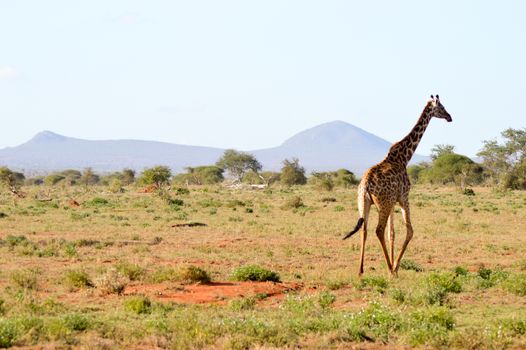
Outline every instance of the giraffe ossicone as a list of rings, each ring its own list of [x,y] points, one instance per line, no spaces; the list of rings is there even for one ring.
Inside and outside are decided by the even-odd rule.
[[[360,276],[364,271],[364,263],[365,245],[367,237],[367,230],[370,207],[374,204],[378,210],[378,223],[376,229],[376,235],[380,242],[389,272],[396,277],[400,262],[413,235],[413,230],[410,217],[409,195],[410,183],[406,168],[432,118],[445,119],[448,123],[453,120],[440,101],[439,95],[431,95],[431,99],[427,103],[416,124],[406,137],[391,146],[387,155],[383,160],[366,171],[363,176],[358,188],[358,208],[360,217],[355,228],[342,238],[347,239],[362,228],[361,235],[361,245],[359,271]],[[406,237],[397,258],[394,258],[394,243],[395,239],[394,224],[394,208],[396,204],[400,205],[402,212],[402,216],[406,226]],[[385,239],[385,231],[388,227],[389,251]]]

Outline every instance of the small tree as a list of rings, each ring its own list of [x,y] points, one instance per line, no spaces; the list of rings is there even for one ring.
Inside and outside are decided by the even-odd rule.
[[[284,185],[288,186],[297,185],[302,185],[306,183],[307,179],[305,175],[305,169],[299,164],[299,160],[296,158],[292,158],[292,160],[285,159],[283,162],[283,166],[281,170],[280,182]]]
[[[154,185],[158,189],[162,189],[162,187],[169,184],[170,179],[172,175],[170,168],[166,166],[157,166],[152,168],[146,169],[142,172],[139,182],[144,185]]]
[[[13,171],[6,167],[0,167],[0,187],[4,188],[8,190],[12,193],[18,196],[20,187],[23,183],[25,176],[21,173]]]
[[[224,179],[223,174],[224,170],[216,166],[200,166],[196,167],[186,167],[186,173],[178,174],[174,176],[173,181],[175,184],[190,185],[201,185],[216,184],[222,182]]]
[[[447,144],[436,144],[431,150],[431,154],[430,156],[433,161],[440,157],[440,156],[448,154],[454,154],[454,152],[455,146]]]
[[[48,186],[53,186],[57,184],[65,179],[65,175],[64,177],[63,175],[56,173],[48,175],[44,179],[44,184]]]
[[[136,174],[134,170],[128,168],[124,168],[122,172],[122,178],[121,180],[123,185],[131,185],[135,180],[135,174]]]
[[[312,176],[309,180],[315,187],[321,190],[332,191],[335,185],[334,183],[333,174],[329,172],[314,172],[313,171]]]
[[[503,130],[501,134],[505,141],[500,145],[496,140],[484,141],[484,145],[482,150],[478,154],[483,160],[483,165],[488,169],[494,184],[501,184],[504,188],[521,189],[526,189],[526,128],[520,129],[510,129]]]
[[[257,173],[262,169],[262,167],[258,160],[251,154],[237,151],[233,149],[229,149],[224,152],[222,157],[216,162],[216,166],[225,170],[233,177],[238,181],[241,182],[245,173],[250,170],[251,170]]]
[[[87,167],[89,168],[85,168],[82,174],[80,181],[84,186],[92,185],[97,183],[100,179],[99,175],[95,174],[92,169],[93,168]]]

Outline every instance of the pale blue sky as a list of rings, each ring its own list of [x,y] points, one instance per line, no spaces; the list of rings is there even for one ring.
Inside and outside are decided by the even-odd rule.
[[[344,120],[393,142],[404,136],[414,124],[429,94],[437,92],[454,119],[450,125],[438,119],[432,122],[417,152],[426,155],[435,143],[454,144],[461,153],[473,155],[481,148],[481,140],[495,138],[506,127],[526,127],[526,114],[523,108],[526,78],[526,1],[285,1],[143,1],[136,0],[104,1],[0,1],[0,147],[17,145],[44,129],[75,137],[91,139],[135,138],[248,150],[276,146],[296,132],[332,120]]]

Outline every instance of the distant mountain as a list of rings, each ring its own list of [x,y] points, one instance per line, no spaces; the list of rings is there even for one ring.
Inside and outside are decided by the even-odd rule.
[[[69,168],[78,169],[90,167],[99,172],[107,172],[120,170],[126,167],[138,170],[157,165],[166,165],[171,167],[174,172],[179,172],[188,166],[206,165],[215,163],[225,149],[208,147],[181,145],[163,142],[134,140],[111,140],[93,141],[67,137],[48,131],[43,131],[34,136],[31,140],[18,146],[0,150],[0,165],[5,165],[11,168],[32,173],[36,171],[47,172]],[[359,176],[370,166],[383,159],[391,144],[385,140],[343,121],[333,121],[303,131],[290,138],[277,147],[251,151],[263,165],[265,169],[278,170],[285,158],[297,157],[308,172],[332,170],[347,168]],[[427,160],[427,157],[415,155],[412,163]]]

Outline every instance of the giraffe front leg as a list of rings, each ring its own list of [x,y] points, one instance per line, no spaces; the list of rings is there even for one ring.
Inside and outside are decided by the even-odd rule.
[[[396,274],[399,268],[400,262],[406,250],[409,243],[413,236],[413,230],[410,218],[409,204],[405,203],[402,207],[402,211],[403,219],[406,225],[406,229],[407,231],[405,240],[403,244],[400,252],[393,267],[393,270]]]

